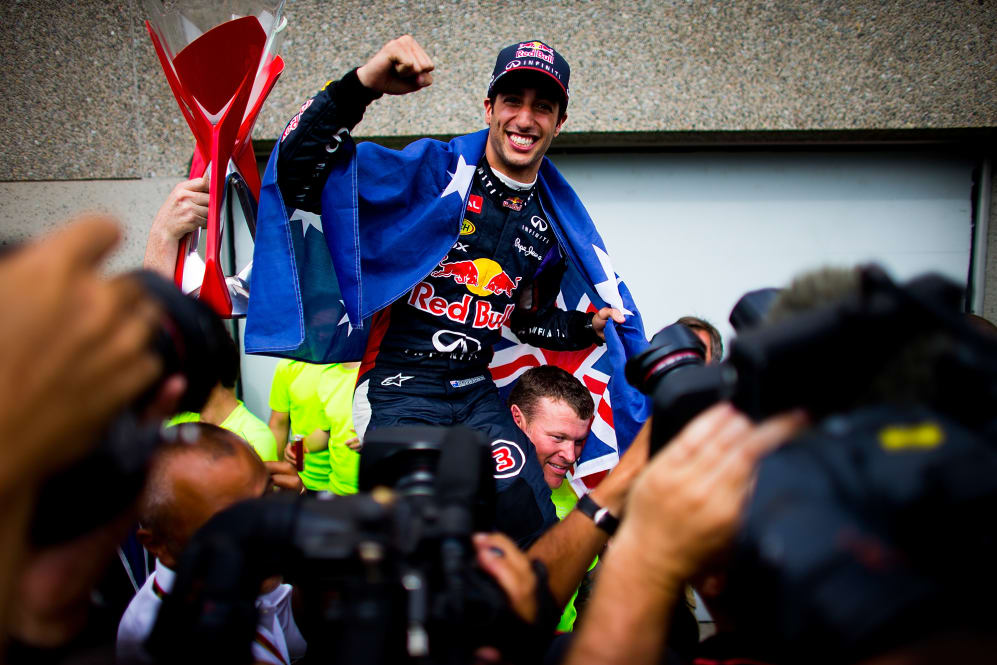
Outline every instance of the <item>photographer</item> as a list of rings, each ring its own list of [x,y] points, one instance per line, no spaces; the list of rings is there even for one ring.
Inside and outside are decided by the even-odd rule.
[[[705,347],[705,354],[704,359],[706,364],[718,363],[722,361],[724,350],[722,337],[718,330],[709,322],[704,319],[692,316],[685,316],[678,319],[675,323],[683,325],[690,329],[698,337]]]
[[[181,558],[165,558],[176,566],[170,592],[156,606],[158,617],[151,632],[141,625],[144,649],[160,662],[214,663],[224,660],[247,661],[257,624],[260,583],[279,574],[295,585],[297,625],[308,642],[309,663],[467,663],[482,646],[481,657],[499,653],[510,662],[536,662],[546,650],[560,611],[548,589],[546,568],[524,555],[506,535],[479,533],[491,526],[494,497],[489,446],[483,435],[466,428],[383,428],[366,439],[359,477],[360,492],[353,495],[270,496],[240,502],[214,514],[189,538]]]
[[[216,336],[222,343],[214,361],[219,380],[212,389],[204,406],[199,412],[186,412],[178,414],[169,420],[168,425],[175,425],[186,422],[203,422],[221,427],[234,433],[249,443],[264,462],[277,462],[279,458],[276,441],[269,427],[246,407],[236,394],[236,389],[240,372],[239,366],[240,362],[239,351],[222,321],[217,319]]]
[[[237,502],[266,495],[273,489],[274,480],[258,456],[246,442],[228,431],[205,423],[186,423],[164,430],[164,441],[155,454],[140,507],[139,541],[157,558],[156,570],[146,581],[125,612],[118,630],[117,651],[119,663],[152,662],[141,646],[152,629],[164,595],[171,592],[177,561],[191,537],[212,516]],[[255,603],[260,616],[252,652],[256,661],[283,665],[304,654],[305,643],[294,621],[290,606],[291,586],[270,579]],[[300,490],[300,481],[295,474],[284,474],[285,489]]]
[[[89,217],[75,222],[0,259],[0,306],[6,314],[0,321],[0,440],[6,447],[0,482],[0,500],[5,518],[0,537],[1,580],[0,621],[22,648],[64,646],[78,634],[86,622],[90,589],[127,525],[109,525],[107,529],[52,547],[28,546],[25,533],[44,480],[89,452],[111,420],[162,374],[163,362],[149,342],[160,320],[160,306],[148,299],[140,282],[129,275],[108,280],[101,276],[100,263],[120,238],[117,226],[105,217]],[[173,377],[160,385],[159,396],[148,410],[164,415],[185,388],[183,377]],[[8,662],[17,660],[8,652]]]
[[[981,662],[981,645],[994,645],[992,595],[997,586],[992,564],[995,548],[991,529],[980,529],[997,508],[997,462],[993,405],[997,392],[997,346],[971,329],[959,312],[962,290],[945,279],[928,274],[899,287],[875,266],[853,271],[821,271],[798,280],[774,302],[765,323],[735,339],[728,366],[701,367],[662,379],[656,390],[652,450],[664,443],[630,494],[626,519],[602,575],[569,662],[655,662],[669,630],[668,607],[684,580],[693,579],[717,620],[718,634],[700,645],[696,662],[855,662],[888,654],[912,655],[911,644],[927,645],[935,656],[917,662],[966,662]],[[724,402],[695,417],[673,438],[655,435],[661,418],[670,428],[707,401],[719,396],[756,417],[793,407],[803,407],[816,424],[801,433],[804,420],[798,411],[755,424]],[[792,437],[793,445],[773,449]]]

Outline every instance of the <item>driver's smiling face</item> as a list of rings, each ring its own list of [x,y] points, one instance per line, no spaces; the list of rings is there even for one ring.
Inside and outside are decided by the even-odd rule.
[[[496,94],[494,101],[485,99],[485,118],[490,130],[486,147],[486,158],[493,169],[519,182],[531,182],[536,176],[543,158],[553,139],[558,135],[567,115],[560,115],[560,100],[544,89],[529,87],[510,87]]]

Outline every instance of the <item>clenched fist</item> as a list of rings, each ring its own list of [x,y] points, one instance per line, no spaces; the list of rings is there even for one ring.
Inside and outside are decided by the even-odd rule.
[[[407,94],[428,86],[432,83],[432,71],[435,66],[430,58],[412,36],[404,35],[388,43],[364,65],[357,70],[358,79],[365,87],[374,91],[391,95]]]

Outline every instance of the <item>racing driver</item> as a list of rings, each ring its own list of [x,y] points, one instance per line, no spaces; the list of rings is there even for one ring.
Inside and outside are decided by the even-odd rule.
[[[536,40],[509,45],[499,53],[484,103],[487,131],[482,158],[447,178],[465,177],[464,216],[459,235],[435,268],[404,295],[374,314],[355,392],[354,421],[359,436],[382,426],[419,424],[442,425],[464,424],[485,433],[492,443],[497,489],[497,527],[526,547],[557,520],[549,491],[531,443],[513,422],[488,372],[493,347],[506,320],[520,341],[548,349],[575,350],[602,343],[608,318],[623,324],[623,314],[607,306],[595,313],[561,310],[554,305],[566,265],[558,231],[544,207],[550,205],[536,182],[546,151],[567,120],[569,65],[554,49]],[[293,119],[281,138],[277,163],[278,184],[286,208],[321,213],[323,188],[339,159],[335,148],[362,118],[366,106],[383,94],[407,94],[431,85],[434,64],[413,37],[405,36],[388,43],[363,66],[326,85]],[[420,187],[415,177],[395,169],[382,177],[400,181],[403,188]],[[411,241],[429,243],[436,239],[416,237]]]

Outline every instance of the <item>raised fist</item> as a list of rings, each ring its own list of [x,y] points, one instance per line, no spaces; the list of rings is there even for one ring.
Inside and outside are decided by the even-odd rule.
[[[407,94],[428,86],[432,83],[432,71],[435,66],[430,58],[412,36],[404,35],[388,43],[364,65],[357,70],[358,79],[366,87],[375,91],[391,95]]]

